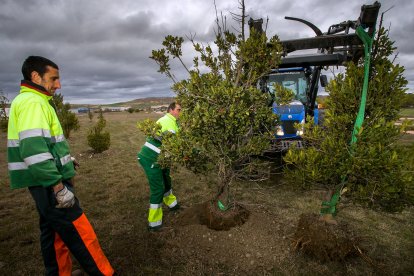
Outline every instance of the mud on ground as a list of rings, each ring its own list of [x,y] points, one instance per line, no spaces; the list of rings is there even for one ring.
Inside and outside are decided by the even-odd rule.
[[[306,274],[361,275],[373,274],[378,275],[393,274],[392,261],[383,259],[376,248],[370,248],[369,243],[373,241],[378,246],[375,237],[360,237],[351,231],[357,230],[348,224],[344,218],[339,219],[339,226],[326,225],[318,220],[318,215],[314,214],[300,215],[287,214],[294,210],[283,201],[274,206],[266,206],[259,204],[244,205],[249,214],[243,224],[221,231],[208,228],[205,224],[205,213],[209,208],[209,203],[197,204],[187,206],[179,212],[170,212],[166,209],[164,218],[165,224],[163,231],[158,233],[144,233],[140,242],[144,242],[145,265],[139,268],[139,273],[146,274],[162,274],[167,273],[183,275],[273,275],[277,274],[288,275]],[[324,241],[332,243],[328,246],[313,244],[312,250],[302,244],[298,245],[298,238],[308,241],[307,231],[302,231],[304,226],[316,229],[317,244]],[[413,269],[406,266],[403,271],[412,273]],[[365,243],[361,244],[359,238],[364,239]],[[358,252],[359,247],[364,251]],[[240,214],[246,214],[243,210]]]

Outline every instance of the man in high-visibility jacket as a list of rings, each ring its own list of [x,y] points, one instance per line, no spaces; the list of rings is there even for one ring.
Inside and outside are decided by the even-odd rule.
[[[172,102],[167,109],[167,114],[158,120],[157,123],[161,125],[161,132],[158,138],[154,138],[148,137],[145,143],[138,154],[138,160],[145,172],[150,186],[150,204],[148,216],[148,231],[159,231],[162,226],[162,219],[163,215],[162,206],[163,201],[172,211],[178,210],[179,206],[177,200],[172,191],[170,172],[170,168],[162,168],[156,163],[160,152],[160,147],[162,143],[162,134],[168,132],[177,133],[179,129],[177,122],[177,119],[181,111],[181,107],[178,103]]]
[[[21,83],[20,93],[12,102],[9,115],[8,134],[8,165],[11,189],[28,188],[35,203],[40,219],[40,240],[46,275],[71,275],[72,267],[71,252],[88,275],[113,275],[114,271],[102,250],[92,227],[79,205],[79,201],[74,195],[72,179],[75,175],[73,160],[70,155],[69,146],[63,134],[62,128],[55,111],[48,102],[52,97],[56,90],[61,88],[59,77],[59,69],[57,65],[48,59],[38,56],[30,56],[23,62],[22,71],[24,79]]]

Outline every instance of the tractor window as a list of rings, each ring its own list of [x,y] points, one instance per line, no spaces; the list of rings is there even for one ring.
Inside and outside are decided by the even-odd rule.
[[[291,72],[284,72],[276,73],[269,75],[267,81],[266,85],[270,94],[275,94],[274,87],[274,83],[278,83],[287,88],[292,90],[295,94],[295,99],[305,103],[307,98],[306,95],[308,84],[307,80],[303,71],[293,71]]]

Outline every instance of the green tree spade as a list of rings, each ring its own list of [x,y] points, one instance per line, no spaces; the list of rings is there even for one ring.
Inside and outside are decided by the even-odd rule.
[[[331,93],[326,102],[327,107],[323,128],[313,125],[312,120],[305,127],[304,139],[308,147],[303,150],[291,149],[285,157],[285,161],[292,166],[287,166],[286,175],[296,183],[304,188],[317,187],[323,187],[333,192],[340,190],[347,191],[347,196],[369,207],[377,207],[387,210],[399,210],[408,204],[414,204],[413,154],[414,146],[405,148],[396,142],[407,125],[399,126],[395,124],[398,117],[407,82],[403,75],[404,68],[389,59],[396,49],[393,42],[389,39],[388,30],[380,27],[373,44],[369,82],[364,120],[356,135],[356,143],[350,144],[352,133],[360,104],[364,75],[363,60],[356,64],[351,63],[347,66],[345,74],[338,74],[326,89]]]
[[[160,158],[160,163],[167,163],[172,162],[181,164],[195,172],[209,173],[216,176],[218,189],[215,199],[222,211],[234,204],[234,200],[230,193],[230,187],[234,180],[240,177],[257,173],[262,169],[263,163],[251,157],[255,155],[259,155],[268,148],[272,129],[277,119],[271,112],[266,94],[257,89],[258,80],[276,66],[280,61],[281,48],[277,36],[267,39],[266,34],[251,30],[249,38],[245,39],[244,28],[245,24],[244,1],[240,1],[242,15],[234,18],[241,24],[241,30],[239,34],[231,33],[225,26],[225,17],[221,22],[216,18],[217,28],[214,46],[197,43],[194,36],[189,39],[196,53],[191,68],[184,63],[182,48],[184,41],[182,37],[167,36],[163,43],[164,48],[157,50],[153,50],[151,58],[156,61],[159,66],[159,71],[175,82],[172,87],[183,110],[180,119],[180,132],[171,139],[164,137],[162,149],[164,153]],[[171,70],[170,63],[171,58],[179,61],[188,74],[188,78],[178,82]],[[151,124],[147,122],[140,127],[146,134],[150,133]]]

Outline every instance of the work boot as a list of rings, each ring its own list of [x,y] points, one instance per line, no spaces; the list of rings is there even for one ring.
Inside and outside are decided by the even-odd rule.
[[[162,230],[162,225],[158,225],[160,226],[156,226],[154,227],[148,226],[148,228],[147,228],[149,232],[158,232],[162,231],[161,228]]]
[[[177,203],[174,207],[170,208],[169,207],[169,211],[170,211],[174,212],[180,210],[180,208],[181,208],[179,204]]]

